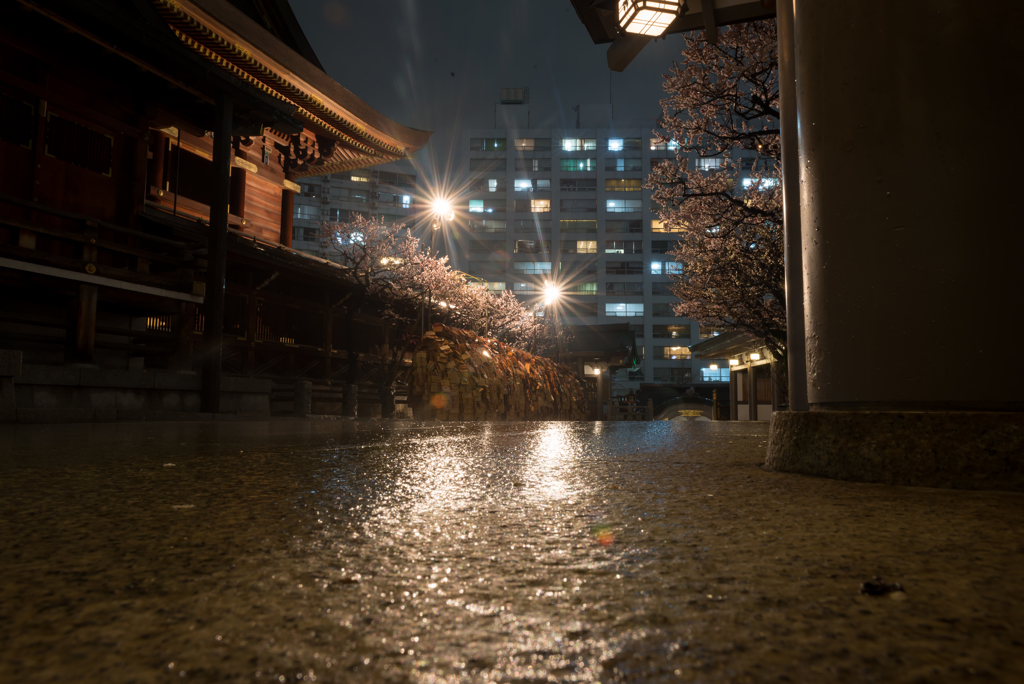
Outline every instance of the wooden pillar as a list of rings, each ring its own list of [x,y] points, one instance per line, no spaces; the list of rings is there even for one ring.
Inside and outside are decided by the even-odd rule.
[[[758,420],[757,411],[757,397],[756,374],[756,367],[753,365],[749,365],[748,368],[747,378],[748,396],[749,420],[754,421]]]
[[[323,332],[324,339],[323,343],[324,357],[324,370],[323,379],[327,381],[331,380],[333,341],[333,314],[329,302],[324,309]]]
[[[244,169],[235,167],[231,169],[230,188],[230,196],[229,209],[230,213],[241,218],[245,218],[245,209],[247,173]]]
[[[255,354],[256,338],[258,315],[258,304],[259,300],[257,295],[251,292],[247,297],[246,326],[246,332],[245,336],[246,344],[246,352],[243,371],[245,375],[252,377],[255,370]]]
[[[78,363],[91,364],[94,360],[98,291],[97,285],[79,284],[78,309],[76,327],[75,352],[75,359]]]
[[[730,419],[735,421],[738,420],[738,406],[739,398],[738,371],[730,370],[730,386],[729,390],[730,406]]]
[[[150,150],[152,153],[149,170],[149,178],[148,185],[161,189],[165,189],[165,166],[167,142],[164,134],[160,131],[150,130]]]
[[[132,228],[137,226],[138,218],[143,211],[148,190],[149,150],[148,140],[144,137],[126,137],[126,146],[125,161],[129,162],[129,150],[131,166],[130,178],[121,180],[121,191],[127,194],[123,201],[119,200],[120,209],[118,213],[123,214],[122,224]],[[143,126],[148,129],[148,120]]]
[[[202,388],[201,397],[201,410],[206,413],[218,413],[220,408],[221,369],[222,357],[229,193],[230,189],[231,136],[233,103],[228,95],[221,91],[217,95],[215,108],[212,183],[208,245],[208,266],[206,287]]]
[[[292,247],[293,228],[294,194],[291,190],[284,189],[282,193],[281,228],[280,243],[287,247]],[[294,181],[294,174],[290,171],[285,174],[286,181]]]
[[[182,372],[192,372],[192,361],[196,315],[196,304],[192,302],[182,302],[178,312],[172,317],[172,330],[175,348],[171,361],[170,370]]]

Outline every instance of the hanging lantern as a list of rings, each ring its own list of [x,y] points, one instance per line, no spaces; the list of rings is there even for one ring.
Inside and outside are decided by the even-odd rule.
[[[620,27],[627,33],[636,34],[654,37],[661,36],[671,23],[675,20],[679,13],[681,5],[680,0],[619,0],[618,18]]]

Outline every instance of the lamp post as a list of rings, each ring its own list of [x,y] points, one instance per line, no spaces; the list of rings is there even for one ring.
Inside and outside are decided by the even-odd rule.
[[[553,333],[555,337],[557,352],[556,361],[561,362],[562,356],[562,341],[559,334],[557,316],[557,304],[561,295],[561,289],[555,284],[549,281],[545,283],[544,294],[545,316],[549,307],[551,308],[551,322]]]
[[[432,217],[430,227],[431,242],[430,243],[430,255],[432,259],[435,254],[435,240],[437,232],[442,229],[443,223],[454,220],[454,211],[451,200],[441,197],[437,197],[431,203],[431,213]],[[426,305],[426,299],[421,298],[421,339],[424,335],[428,315]],[[428,298],[431,293],[427,293]]]

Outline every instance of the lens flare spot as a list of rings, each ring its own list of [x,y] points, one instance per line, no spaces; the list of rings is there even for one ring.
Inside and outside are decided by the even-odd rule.
[[[595,539],[603,546],[610,546],[614,541],[614,536],[610,527],[604,524],[595,525],[595,526],[590,530]]]
[[[430,403],[433,408],[439,410],[446,408],[449,402],[449,396],[445,393],[439,393],[433,395],[430,400]]]

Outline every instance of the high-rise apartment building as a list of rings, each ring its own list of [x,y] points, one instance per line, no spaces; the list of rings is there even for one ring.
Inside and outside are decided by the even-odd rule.
[[[627,129],[494,129],[465,131],[460,142],[472,177],[467,203],[462,207],[469,219],[457,226],[458,267],[485,282],[492,291],[511,290],[542,314],[545,283],[555,283],[563,293],[554,313],[570,324],[632,323],[643,349],[643,364],[639,371],[621,370],[614,379],[620,389],[638,388],[641,382],[683,385],[728,381],[728,363],[690,359],[690,345],[720,332],[672,314],[673,304],[678,301],[670,292],[670,276],[681,268],[669,254],[679,236],[663,226],[643,184],[653,165],[676,155],[675,144],[659,142],[647,128]],[[722,159],[694,160],[704,169],[718,168]]]
[[[412,229],[421,212],[416,206],[417,174],[410,161],[398,161],[370,168],[301,179],[301,191],[294,197],[293,222],[293,247],[299,251],[329,259],[336,255],[321,229],[321,224],[346,220],[357,214],[366,217],[379,216],[387,223],[404,223]]]

